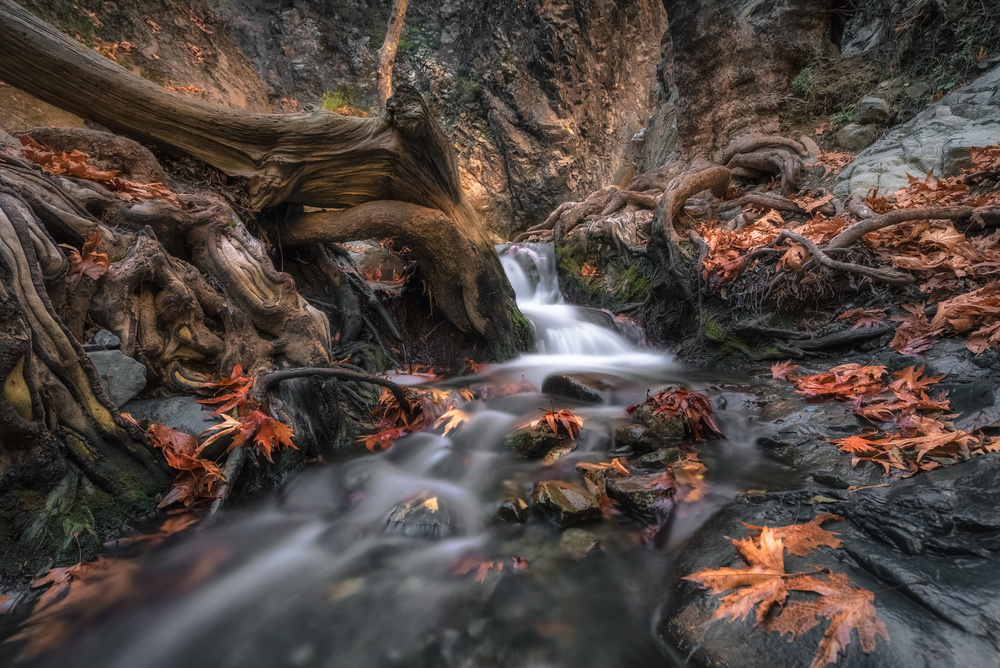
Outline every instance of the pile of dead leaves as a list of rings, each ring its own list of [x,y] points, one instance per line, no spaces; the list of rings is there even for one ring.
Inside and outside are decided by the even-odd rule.
[[[403,409],[390,390],[384,389],[377,405],[369,418],[377,431],[359,438],[369,451],[386,450],[397,440],[410,433],[438,428],[442,429],[444,434],[450,433],[469,420],[470,415],[459,409],[459,403],[475,400],[475,395],[471,390],[464,388],[453,391],[444,390],[431,387],[404,387],[403,391],[411,407],[409,416]]]
[[[635,413],[640,407],[648,407],[654,415],[669,417],[678,416],[682,418],[686,429],[697,440],[705,440],[706,437],[723,439],[725,438],[714,418],[715,413],[710,400],[706,395],[683,389],[677,390],[664,390],[648,397],[643,403],[629,407],[625,410],[630,415]]]
[[[116,193],[119,197],[127,201],[136,201],[154,199],[164,199],[180,209],[186,209],[187,205],[163,183],[142,184],[121,178],[118,170],[101,170],[89,163],[90,155],[76,150],[69,152],[57,151],[34,140],[30,136],[22,135],[20,139],[22,147],[19,151],[23,157],[40,165],[43,171],[52,175],[65,175],[97,182]]]
[[[772,377],[785,379],[793,384],[796,392],[812,398],[823,397],[848,402],[852,412],[873,422],[884,424],[881,430],[831,441],[842,450],[853,454],[852,465],[867,461],[883,466],[884,472],[905,476],[965,460],[975,455],[1000,449],[1000,439],[994,439],[977,432],[967,432],[954,427],[947,394],[943,392],[934,397],[929,394],[930,387],[943,379],[945,375],[925,376],[923,368],[908,367],[892,374],[894,380],[886,382],[888,372],[884,366],[849,364],[838,366],[825,373],[802,376],[791,376],[797,366],[787,362],[772,366]]]
[[[760,535],[739,540],[731,539],[747,568],[724,568],[700,571],[684,578],[696,582],[716,595],[729,593],[720,599],[720,605],[708,621],[744,619],[755,612],[755,625],[769,633],[790,634],[793,640],[820,624],[821,617],[829,620],[829,625],[815,652],[811,668],[821,668],[837,661],[839,656],[851,644],[853,630],[857,631],[862,651],[867,654],[875,650],[877,636],[889,641],[887,628],[877,614],[873,592],[855,587],[846,575],[828,571],[814,571],[807,573],[787,573],[784,552],[798,556],[805,556],[821,547],[840,548],[841,543],[836,534],[820,527],[825,521],[842,519],[834,515],[822,514],[807,523],[774,528],[749,526]],[[807,599],[790,599],[791,592],[796,592]]]
[[[243,376],[241,365],[236,365],[229,376],[224,376],[217,380],[208,380],[199,386],[201,390],[213,393],[212,397],[196,402],[216,407],[211,416],[221,416],[224,421],[206,431],[216,432],[201,444],[199,452],[216,440],[225,437],[232,438],[226,452],[252,441],[255,450],[273,463],[272,453],[284,447],[297,449],[292,440],[293,432],[291,427],[265,413],[259,403],[248,395],[252,385],[252,378]]]
[[[168,464],[179,472],[169,493],[161,501],[158,507],[162,508],[175,503],[180,503],[189,508],[198,508],[212,502],[218,495],[219,487],[224,481],[223,471],[215,462],[199,457],[201,450],[197,437],[154,423],[148,430],[155,446],[161,449]]]

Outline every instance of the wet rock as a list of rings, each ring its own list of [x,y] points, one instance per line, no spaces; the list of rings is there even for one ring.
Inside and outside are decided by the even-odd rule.
[[[637,513],[643,515],[664,515],[672,506],[672,496],[675,490],[674,476],[667,470],[657,473],[625,475],[610,470],[606,472],[605,483],[608,496]]]
[[[522,498],[510,498],[503,501],[500,505],[495,516],[496,520],[507,523],[523,523],[527,521],[527,513],[528,505]]]
[[[560,551],[574,559],[582,559],[600,547],[600,541],[594,534],[588,531],[577,528],[571,528],[564,531],[559,542],[559,547]]]
[[[677,461],[682,457],[679,449],[672,447],[665,447],[632,459],[628,462],[634,467],[648,469],[661,469],[665,468],[670,464]]]
[[[847,576],[853,585],[875,593],[876,612],[888,629],[890,643],[878,640],[875,653],[863,655],[855,633],[838,666],[993,666],[996,660],[995,623],[1000,617],[1000,581],[994,576],[1000,566],[1000,455],[992,454],[880,487],[851,493],[832,493],[846,502],[809,506],[814,490],[744,497],[719,513],[696,533],[680,556],[677,572],[681,577],[701,570],[728,566],[743,567],[727,537],[742,538],[750,534],[743,524],[779,526],[808,521],[817,512],[839,513],[846,521],[823,524],[843,541],[842,549],[825,547],[802,558],[785,554],[786,572],[813,572],[824,567]],[[719,600],[693,582],[680,580],[669,597],[661,632],[695,667],[808,665],[827,626],[825,619],[818,627],[789,643],[787,637],[754,628],[754,615],[743,621],[705,623],[717,607]]]
[[[553,396],[589,403],[609,403],[613,401],[615,392],[622,384],[622,380],[610,374],[596,373],[582,373],[578,374],[558,374],[547,377],[542,386],[542,391]]]
[[[870,126],[863,125],[856,123],[849,123],[842,128],[836,133],[835,138],[838,145],[845,150],[852,152],[857,152],[861,151],[867,147],[874,141],[875,135],[875,129]]]
[[[655,452],[663,446],[663,440],[654,433],[652,429],[641,424],[630,423],[619,427],[614,432],[613,439],[616,447],[630,447],[635,454],[645,454]]]
[[[861,99],[857,104],[854,119],[861,124],[868,124],[881,125],[886,123],[889,119],[891,109],[888,101],[882,98],[873,96],[868,96]]]
[[[447,504],[438,497],[425,498],[421,497],[403,502],[396,506],[390,514],[386,526],[386,532],[422,538],[445,538],[455,533],[453,514],[447,509]]]
[[[542,515],[559,526],[566,527],[590,519],[598,519],[603,515],[595,497],[588,491],[576,485],[562,481],[541,481],[534,484],[532,495],[532,502],[537,511]]]
[[[860,434],[866,427],[841,404],[836,402],[808,403],[802,398],[787,391],[778,396],[770,397],[763,405],[760,418],[766,430],[758,439],[757,444],[770,450],[782,461],[821,485],[843,489],[853,485],[861,487],[885,482],[882,466],[869,462],[860,462],[856,467],[851,465],[852,455],[838,449],[829,440]]]
[[[655,437],[664,440],[680,438],[684,436],[685,430],[683,419],[678,415],[664,415],[655,413],[649,406],[641,405],[636,410],[633,417],[649,429]]]
[[[134,397],[146,387],[146,370],[144,365],[117,350],[96,350],[87,353],[97,371],[101,381],[113,402],[120,407]]]
[[[940,101],[891,131],[882,139],[862,152],[841,174],[836,192],[843,195],[852,194],[863,197],[871,189],[894,192],[908,183],[907,173],[922,179],[932,168],[937,175],[949,176],[966,165],[970,146],[982,147],[996,144],[1000,139],[1000,66],[970,84],[948,94]],[[912,85],[907,94],[914,93]]]
[[[222,418],[210,416],[210,411],[195,402],[191,396],[175,396],[131,401],[121,407],[121,411],[130,413],[139,423],[157,423],[196,437],[211,427],[222,422]],[[203,452],[203,456],[213,460],[221,455],[232,440],[224,437],[215,441]]]
[[[535,458],[542,457],[558,445],[559,441],[545,423],[537,426],[528,425],[520,428],[508,435],[504,442],[508,450],[517,457],[526,458]]]

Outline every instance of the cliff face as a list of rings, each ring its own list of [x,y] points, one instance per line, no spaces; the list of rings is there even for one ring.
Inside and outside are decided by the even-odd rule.
[[[492,228],[502,237],[541,219],[562,200],[579,198],[608,183],[623,164],[630,140],[656,109],[656,70],[667,17],[659,0],[539,0],[522,4],[501,0],[445,0],[441,2],[411,2],[397,58],[395,81],[411,83],[424,93],[457,144],[465,189]],[[105,2],[98,0],[25,0],[31,10],[143,76],[200,99],[251,110],[294,110],[310,104],[363,108],[374,100],[375,54],[384,36],[391,0],[181,0]]]

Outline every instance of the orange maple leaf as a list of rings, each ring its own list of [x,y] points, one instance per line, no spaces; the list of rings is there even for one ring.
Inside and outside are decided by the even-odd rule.
[[[565,434],[570,440],[574,440],[579,436],[583,423],[583,419],[577,416],[568,410],[562,410],[558,411],[547,411],[541,420],[535,422],[534,424],[538,424],[544,421],[555,435]]]
[[[841,541],[836,538],[837,534],[821,528],[822,523],[833,520],[843,520],[839,515],[824,513],[818,515],[806,523],[773,528],[772,532],[775,537],[782,540],[789,553],[796,556],[804,556],[822,546],[837,548],[842,546]],[[761,533],[765,528],[744,523],[749,529]]]

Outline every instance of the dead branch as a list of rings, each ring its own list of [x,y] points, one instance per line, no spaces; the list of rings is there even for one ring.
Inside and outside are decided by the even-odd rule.
[[[344,369],[330,368],[300,368],[276,371],[260,375],[255,382],[255,392],[263,396],[271,387],[283,381],[294,378],[315,377],[330,377],[343,380],[373,384],[389,389],[408,417],[412,416],[412,407],[406,397],[402,387],[392,381],[372,375]]]
[[[922,220],[957,220],[971,217],[977,211],[973,207],[965,206],[956,207],[937,207],[902,209],[892,211],[863,220],[848,228],[832,239],[826,246],[826,250],[845,248],[853,244],[869,233],[901,223]]]
[[[831,258],[810,239],[784,229],[774,243],[776,245],[787,239],[805,246],[819,263],[830,268],[862,275],[869,278],[894,285],[906,285],[916,282],[913,276],[899,272],[880,270],[857,264],[838,261]]]

